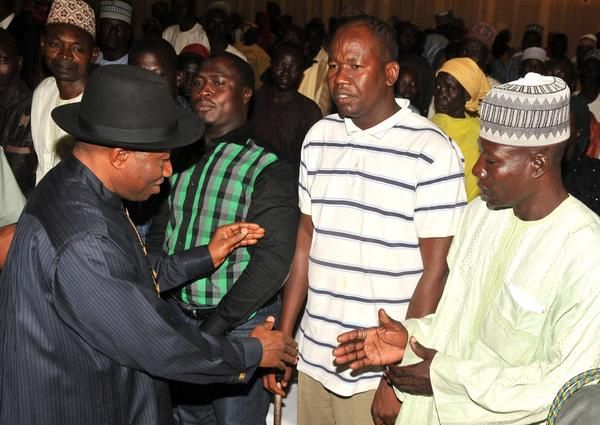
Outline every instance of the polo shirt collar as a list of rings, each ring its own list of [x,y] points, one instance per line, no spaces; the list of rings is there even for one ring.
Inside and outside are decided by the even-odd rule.
[[[401,109],[383,121],[370,128],[363,130],[356,126],[350,118],[343,118],[348,135],[352,135],[361,133],[368,134],[380,139],[384,137],[388,131],[392,128],[399,122],[406,118],[409,114],[413,113],[409,108],[410,103],[407,99],[395,98],[396,103]]]

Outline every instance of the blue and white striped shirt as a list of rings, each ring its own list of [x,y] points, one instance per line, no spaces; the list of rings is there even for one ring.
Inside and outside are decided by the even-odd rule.
[[[358,374],[336,370],[331,351],[337,344],[337,335],[352,328],[378,325],[377,310],[383,308],[396,319],[404,319],[408,304],[423,270],[418,238],[446,237],[454,235],[466,202],[462,156],[457,146],[428,120],[410,111],[406,100],[398,99],[401,110],[371,129],[361,130],[350,120],[333,114],[318,122],[308,133],[303,145],[299,181],[299,201],[301,212],[312,217],[314,228],[309,264],[309,288],[307,305],[298,336],[301,356],[298,368],[337,394],[347,396],[376,388],[381,374],[377,371],[368,371]]]

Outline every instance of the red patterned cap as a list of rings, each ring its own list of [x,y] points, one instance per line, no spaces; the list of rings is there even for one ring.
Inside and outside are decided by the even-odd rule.
[[[196,55],[200,56],[204,59],[205,59],[209,56],[209,52],[207,48],[203,45],[198,43],[193,43],[184,47],[179,54],[182,55]]]
[[[488,47],[490,50],[496,37],[496,31],[494,27],[486,23],[482,22],[477,22],[467,33],[465,38],[473,39],[479,41]]]

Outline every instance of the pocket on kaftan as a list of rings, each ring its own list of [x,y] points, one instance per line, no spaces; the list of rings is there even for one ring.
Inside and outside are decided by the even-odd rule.
[[[499,292],[490,309],[489,313],[484,319],[480,337],[483,343],[508,364],[512,366],[516,366],[529,363],[533,359],[541,341],[541,336],[546,318],[546,306],[530,292],[517,284],[507,283]]]

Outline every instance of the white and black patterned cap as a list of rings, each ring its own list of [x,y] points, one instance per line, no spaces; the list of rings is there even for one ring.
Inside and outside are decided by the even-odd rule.
[[[57,24],[67,24],[75,26],[89,33],[94,39],[96,34],[95,16],[94,11],[89,4],[82,0],[54,0],[50,9],[48,17],[46,21],[46,25]]]
[[[480,112],[480,137],[495,143],[506,145],[528,147],[551,145],[566,141],[570,136],[569,114],[570,96],[570,90],[564,81],[560,78],[540,75],[536,73],[529,73],[523,78],[494,87],[487,95],[482,102]]]
[[[99,15],[100,19],[113,19],[122,21],[128,24],[131,24],[133,8],[131,4],[118,0],[104,0],[100,2],[100,11]]]

